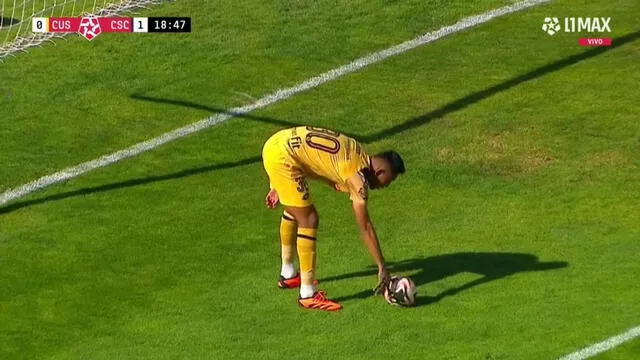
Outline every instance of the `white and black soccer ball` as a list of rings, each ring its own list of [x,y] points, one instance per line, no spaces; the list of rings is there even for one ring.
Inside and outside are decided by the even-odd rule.
[[[395,277],[395,276],[390,279],[389,285],[384,289],[383,294],[386,301],[390,304],[398,306],[411,306],[415,304],[415,302],[417,291],[415,284],[409,277]]]

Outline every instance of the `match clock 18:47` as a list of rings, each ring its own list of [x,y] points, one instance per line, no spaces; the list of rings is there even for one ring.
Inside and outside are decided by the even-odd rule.
[[[174,33],[191,32],[191,17],[148,17],[148,32],[159,32]],[[143,24],[134,24],[134,26],[143,26]]]

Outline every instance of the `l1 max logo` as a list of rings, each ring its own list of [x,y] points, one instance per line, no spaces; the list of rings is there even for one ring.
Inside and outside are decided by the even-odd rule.
[[[565,17],[561,23],[559,17],[546,17],[543,22],[542,29],[544,31],[551,36],[552,36],[559,32],[564,28],[564,32],[571,33],[579,32],[600,33],[611,32],[610,21],[611,23],[611,17]]]

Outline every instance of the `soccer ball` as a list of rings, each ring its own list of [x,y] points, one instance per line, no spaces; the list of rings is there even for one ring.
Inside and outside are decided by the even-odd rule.
[[[414,282],[408,277],[395,277],[395,276],[390,279],[389,285],[384,289],[383,294],[386,301],[390,304],[398,306],[410,306],[414,305],[417,292]]]

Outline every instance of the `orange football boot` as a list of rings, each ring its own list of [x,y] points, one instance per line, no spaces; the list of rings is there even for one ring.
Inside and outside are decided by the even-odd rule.
[[[301,286],[301,278],[298,272],[297,274],[290,278],[285,278],[281,275],[278,282],[278,287],[281,289],[292,289],[297,288]],[[314,285],[318,285],[318,280],[314,280]]]
[[[307,298],[302,298],[298,299],[298,304],[303,307],[307,309],[314,309],[328,311],[337,311],[343,308],[339,303],[328,299],[327,300],[325,291],[317,291],[313,297]]]

